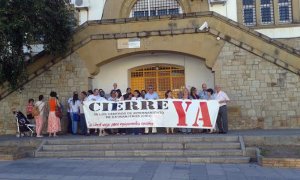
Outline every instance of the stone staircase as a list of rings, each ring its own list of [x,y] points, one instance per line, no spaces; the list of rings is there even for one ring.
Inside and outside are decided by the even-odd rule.
[[[65,139],[52,139],[44,140],[35,153],[35,157],[40,158],[64,158],[87,159],[116,160],[135,160],[158,161],[188,162],[203,163],[247,163],[250,161],[250,157],[246,157],[244,145],[242,138],[237,136],[204,135],[148,135],[146,136],[119,136],[97,137],[78,137]]]

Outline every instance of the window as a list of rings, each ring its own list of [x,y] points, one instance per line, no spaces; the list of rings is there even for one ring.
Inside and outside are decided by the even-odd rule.
[[[163,65],[148,65],[134,69],[130,70],[131,80],[131,88],[140,90],[147,89],[148,86],[151,85],[153,86],[155,91],[159,94],[160,98],[164,98],[164,93],[168,90],[172,90],[175,97],[177,97],[177,95],[185,86],[185,72],[184,67],[169,65],[165,64]]]
[[[260,8],[261,12],[261,23],[264,24],[270,24],[274,23],[273,8],[273,4],[272,0],[261,0]]]
[[[243,23],[243,24],[247,26],[266,25],[274,25],[292,23],[293,21],[293,16],[295,13],[296,17],[299,13],[300,15],[300,10],[297,4],[298,3],[294,4],[292,3],[298,0],[243,0],[239,0],[238,2],[237,0],[238,8],[238,13],[239,13],[238,17],[238,21]]]
[[[279,22],[282,23],[288,23],[292,22],[292,5],[291,0],[278,0],[279,14]]]
[[[248,26],[252,26],[256,24],[256,17],[255,4],[255,0],[243,0],[243,20],[244,24]]]
[[[135,17],[141,17],[145,16],[145,11],[135,11],[134,14]]]
[[[158,10],[158,14],[159,16],[163,15],[167,15],[168,14],[168,10],[166,9],[161,9],[163,10]]]
[[[138,0],[134,6],[131,12],[131,17],[135,17],[152,16],[156,16],[167,15],[171,14],[172,15],[182,13],[182,9],[177,1],[178,0]],[[150,9],[150,14],[149,12]]]
[[[175,9],[169,9],[169,14],[179,14],[179,9],[177,8],[173,8]]]

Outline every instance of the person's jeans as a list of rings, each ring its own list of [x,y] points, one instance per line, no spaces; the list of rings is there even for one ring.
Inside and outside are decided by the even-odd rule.
[[[227,107],[228,106],[224,105],[220,107],[219,110],[218,116],[217,119],[217,124],[218,128],[221,133],[227,133],[228,131],[228,122],[227,111]]]
[[[71,113],[69,112],[67,112],[67,116],[68,124],[67,131],[68,133],[72,133],[72,122]]]
[[[139,128],[133,128],[133,134],[137,135],[141,133],[141,129]]]
[[[87,134],[87,126],[85,116],[82,112],[82,114],[80,114],[80,123],[81,133],[85,135]]]
[[[73,134],[77,134],[78,124],[79,117],[78,113],[70,113],[72,121],[72,132]]]
[[[190,128],[181,128],[181,132],[184,133],[191,133],[192,131],[192,129]]]

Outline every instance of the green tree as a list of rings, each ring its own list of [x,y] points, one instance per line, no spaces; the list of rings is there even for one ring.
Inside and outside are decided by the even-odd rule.
[[[25,57],[24,48],[26,47],[31,50],[30,45],[37,44],[44,44],[44,50],[48,53],[56,55],[62,55],[67,49],[72,36],[72,31],[76,25],[76,21],[73,10],[69,5],[66,0],[0,0],[0,83],[9,82],[12,88],[16,88],[22,82],[26,79],[26,67],[24,59]]]

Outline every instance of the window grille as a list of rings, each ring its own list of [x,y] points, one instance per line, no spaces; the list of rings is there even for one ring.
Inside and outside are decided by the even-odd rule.
[[[170,15],[179,14],[183,12],[182,9],[177,0],[138,0],[134,6],[131,12],[130,17],[136,17],[153,16]],[[150,9],[150,14],[149,12]]]
[[[138,69],[130,71],[131,77],[131,88],[134,90],[140,90],[147,89],[149,85],[153,86],[155,91],[159,94],[160,98],[164,98],[164,93],[168,90],[172,90],[173,92],[174,97],[177,97],[177,94],[181,91],[182,91],[185,86],[185,71],[183,67],[179,67],[170,65],[159,65],[157,66],[147,65]]]
[[[261,0],[260,8],[261,12],[261,23],[264,24],[270,24],[274,23],[274,16],[273,5],[273,1],[271,0]]]
[[[248,26],[252,26],[256,25],[256,15],[255,4],[255,0],[243,0],[243,19],[244,25]]]
[[[292,5],[291,0],[278,0],[279,14],[279,22],[282,23],[288,23],[292,22]]]

